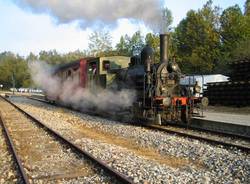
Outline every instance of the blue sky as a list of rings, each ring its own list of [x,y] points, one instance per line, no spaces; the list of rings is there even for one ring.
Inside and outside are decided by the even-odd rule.
[[[71,51],[87,49],[88,43],[88,36],[93,30],[90,28],[81,29],[79,25],[76,21],[68,24],[57,24],[54,18],[47,14],[42,13],[40,14],[36,14],[20,8],[10,0],[0,0],[0,52],[7,51],[11,51],[25,57],[31,51],[37,54],[41,50],[48,50],[55,49],[61,53],[63,53]],[[173,26],[177,25],[179,21],[185,17],[187,11],[191,9],[197,10],[203,6],[207,0],[163,0],[165,6],[167,6],[172,12],[174,20]],[[126,19],[119,19],[117,25],[110,30],[113,38],[113,45],[119,40],[120,36],[125,34],[132,35],[135,31],[140,30],[145,34],[150,31],[143,23],[133,23]],[[243,10],[245,0],[214,0],[214,5],[218,5],[223,9],[238,3]]]

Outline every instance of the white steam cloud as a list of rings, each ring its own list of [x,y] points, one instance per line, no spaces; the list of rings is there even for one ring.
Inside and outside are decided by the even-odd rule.
[[[100,91],[96,91],[96,93],[89,89],[79,87],[78,80],[73,79],[69,79],[65,81],[60,81],[62,80],[53,74],[51,66],[50,66],[44,62],[40,61],[30,62],[29,67],[31,73],[33,81],[42,89],[43,89],[47,96],[54,99],[57,98],[66,105],[70,105],[74,108],[82,110],[91,110],[93,109],[101,111],[118,112],[122,110],[127,109],[132,106],[132,104],[135,98],[135,94],[132,90],[113,91],[105,89]]]
[[[144,1],[136,0],[138,1],[132,0],[76,0],[13,0],[22,7],[29,8],[33,11],[38,13],[43,12],[49,13],[55,17],[61,23],[67,23],[76,20],[80,20],[84,28],[93,26],[97,23],[111,24],[115,23],[118,19],[123,18],[133,19],[142,21],[153,29],[158,29],[160,25],[159,24],[161,20],[162,15],[161,6],[161,0],[142,0]]]

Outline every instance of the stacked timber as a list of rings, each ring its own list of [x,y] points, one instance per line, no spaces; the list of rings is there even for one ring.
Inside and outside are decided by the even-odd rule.
[[[228,77],[230,77],[228,82],[219,82],[209,83],[207,84],[207,88],[204,92],[204,96],[208,97],[211,105],[215,105],[236,106],[250,106],[250,60],[244,59],[246,60],[242,60],[234,62],[230,64],[231,72]]]
[[[232,81],[245,81],[250,80],[250,60],[244,59],[246,60],[242,60],[235,62],[231,63],[230,66],[231,70],[230,79]]]

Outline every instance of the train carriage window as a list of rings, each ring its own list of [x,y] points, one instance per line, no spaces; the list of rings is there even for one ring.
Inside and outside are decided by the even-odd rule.
[[[110,69],[110,61],[108,60],[104,60],[102,64],[102,67],[103,71],[106,71]]]
[[[68,78],[70,76],[71,76],[72,73],[70,69],[67,73]]]
[[[98,65],[94,64],[92,66],[92,71],[95,76],[97,72],[97,66]]]
[[[89,67],[88,65],[89,69],[88,67],[89,74],[94,75],[98,74],[97,73],[97,63],[96,62],[93,62],[89,63]]]

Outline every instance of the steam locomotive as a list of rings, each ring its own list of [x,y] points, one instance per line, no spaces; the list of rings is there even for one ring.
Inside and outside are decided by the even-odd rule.
[[[154,54],[151,47],[147,46],[142,50],[140,58],[132,58],[130,65],[128,68],[122,70],[118,75],[118,85],[120,82],[122,86],[126,88],[133,88],[136,92],[136,101],[133,103],[132,112],[134,119],[142,119],[159,124],[163,124],[167,122],[178,122],[189,123],[194,113],[194,108],[200,108],[208,103],[207,99],[199,97],[195,97],[195,94],[200,93],[201,87],[196,83],[192,88],[180,84],[180,80],[184,76],[175,60],[170,61],[168,58],[168,34],[160,34],[160,62],[156,63],[153,56]]]
[[[129,109],[132,115],[132,118],[138,120],[138,119],[157,124],[163,124],[169,122],[176,122],[189,123],[194,113],[194,109],[207,105],[207,99],[203,99],[194,95],[200,92],[200,86],[196,85],[191,88],[186,86],[180,85],[180,81],[183,76],[178,65],[174,60],[170,61],[168,57],[168,34],[160,34],[160,62],[155,62],[153,49],[149,46],[144,47],[141,53],[140,57],[132,57],[116,56],[92,58],[85,58],[69,64],[58,66],[53,74],[60,78],[62,82],[70,78],[74,78],[77,82],[78,86],[82,88],[94,89],[95,93],[105,89],[118,90],[128,89],[134,91],[135,97],[134,101]],[[60,100],[60,97],[54,97],[53,100]]]

